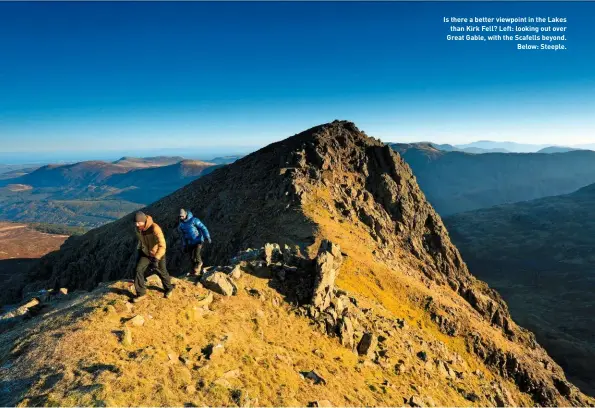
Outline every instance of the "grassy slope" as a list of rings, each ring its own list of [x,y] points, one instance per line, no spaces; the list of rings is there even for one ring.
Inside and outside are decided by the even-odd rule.
[[[324,209],[328,207],[324,203],[330,198],[322,191],[318,191],[316,198],[310,203],[305,205],[306,215],[313,219],[321,229],[309,255],[313,255],[322,238],[326,237],[338,243],[347,257],[336,282],[340,288],[372,300],[386,308],[393,316],[403,318],[411,324],[416,326],[424,335],[425,339],[435,339],[446,346],[449,351],[461,355],[472,372],[478,368],[490,378],[494,378],[487,368],[477,360],[476,356],[469,353],[462,338],[448,336],[440,332],[435,323],[431,321],[428,313],[423,310],[419,300],[431,296],[439,302],[454,308],[459,313],[468,315],[468,320],[481,321],[474,310],[470,309],[466,302],[451,293],[445,293],[436,286],[426,287],[417,279],[408,276],[407,269],[415,268],[408,258],[410,254],[399,254],[405,261],[396,269],[382,262],[374,253],[377,245],[359,223],[343,222]],[[504,348],[517,349],[516,345],[505,340],[500,331],[488,326],[475,326],[476,330],[489,337],[500,341],[500,346]],[[450,399],[447,389],[433,388],[426,391],[436,400],[446,405],[453,405],[454,401]],[[525,395],[519,393],[515,386],[509,383],[511,391],[516,392],[515,399],[519,405],[531,404],[530,399]],[[475,391],[480,394],[480,387],[468,391]],[[462,405],[470,405],[468,400]]]
[[[405,319],[409,326],[386,341],[393,363],[385,366],[366,362],[331,338],[314,331],[308,318],[297,316],[264,279],[245,274],[239,282],[239,296],[215,299],[211,312],[203,315],[193,310],[196,300],[207,292],[179,279],[175,298],[165,300],[159,292],[150,291],[151,299],[127,312],[127,284],[123,282],[101,287],[90,294],[78,295],[59,309],[0,336],[0,365],[12,364],[11,378],[0,379],[25,393],[21,405],[72,405],[234,405],[239,398],[244,405],[250,399],[252,405],[303,406],[314,400],[330,400],[334,405],[353,406],[400,406],[413,395],[419,396],[429,405],[471,406],[490,405],[484,398],[473,403],[463,397],[461,390],[482,395],[496,377],[472,355],[467,352],[462,339],[449,337],[440,332],[412,295],[425,293],[468,313],[473,313],[460,298],[454,301],[424,286],[418,281],[374,259],[372,249],[376,245],[358,225],[339,222],[320,207],[325,195],[320,195],[304,207],[307,215],[320,224],[316,241],[309,249],[314,252],[323,236],[339,243],[348,256],[339,274],[338,285],[356,296],[361,307],[371,308],[378,314]],[[452,356],[461,356],[452,366],[466,375],[462,381],[447,379],[432,366],[417,358],[416,353],[423,350],[442,360],[457,360]],[[123,321],[137,314],[143,315],[146,321],[144,327],[131,327],[133,342],[131,346],[121,345],[117,333],[127,324]],[[201,357],[201,350],[209,344],[215,344],[228,335],[225,354],[211,360]],[[518,405],[532,405],[531,399],[508,382],[506,387]],[[314,370],[328,381],[326,385],[316,385],[300,377],[299,372]],[[265,294],[265,301],[246,294],[245,287],[257,288]],[[406,374],[396,374],[393,362],[403,360],[407,369]],[[19,402],[0,394],[0,404]],[[221,380],[224,374],[237,369],[238,376]],[[188,357],[191,362],[187,367],[178,360],[177,355]],[[494,338],[500,336],[499,330],[483,327]],[[275,296],[281,301],[279,306],[273,305]],[[15,377],[32,381],[18,383]],[[483,377],[473,374],[478,369]]]
[[[16,331],[0,335],[0,345],[3,365],[14,362],[13,375],[33,380],[31,385],[20,383],[26,396],[21,405],[60,405],[64,406],[105,404],[122,406],[233,405],[238,390],[255,405],[303,406],[312,401],[326,399],[337,405],[402,405],[404,397],[414,394],[411,384],[431,394],[437,404],[470,405],[439,376],[429,376],[421,369],[417,375],[398,376],[391,367],[385,368],[358,360],[357,355],[340,346],[337,340],[314,331],[307,319],[291,313],[287,304],[273,306],[272,298],[280,296],[267,286],[266,280],[246,275],[240,282],[240,295],[230,298],[217,298],[210,313],[199,317],[192,309],[193,302],[207,291],[184,281],[177,281],[178,287],[175,298],[165,300],[160,293],[150,292],[151,300],[136,306],[132,314],[124,310],[125,295],[116,292],[127,290],[123,282],[99,289],[89,295],[80,295],[68,304],[44,317],[43,322],[36,319]],[[114,332],[124,327],[120,320],[131,317],[140,313],[147,319],[144,327],[131,327],[133,342],[131,346],[123,346]],[[211,343],[217,343],[226,336],[230,337],[225,344],[226,353],[210,361],[202,357],[201,349]],[[314,370],[327,381],[327,385],[316,385],[300,377],[299,372]],[[258,288],[267,296],[264,301],[248,295],[242,288],[246,285]],[[217,381],[227,373],[238,368],[239,374],[224,381]],[[191,362],[187,367],[179,361],[178,356],[188,357]],[[2,404],[18,402],[0,394]],[[12,379],[2,378],[8,385]]]

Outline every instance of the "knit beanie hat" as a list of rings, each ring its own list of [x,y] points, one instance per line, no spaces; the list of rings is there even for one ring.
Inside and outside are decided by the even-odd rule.
[[[140,211],[136,213],[135,217],[135,221],[138,222],[146,222],[147,218],[147,216],[142,212]]]

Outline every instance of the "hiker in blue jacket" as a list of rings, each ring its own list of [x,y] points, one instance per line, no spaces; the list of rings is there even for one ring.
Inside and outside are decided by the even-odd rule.
[[[201,253],[204,242],[207,241],[211,244],[211,238],[209,232],[203,223],[189,211],[181,208],[179,215],[179,220],[178,231],[181,233],[183,249],[185,253],[190,253],[193,266],[192,275],[199,276],[201,272],[203,264]]]

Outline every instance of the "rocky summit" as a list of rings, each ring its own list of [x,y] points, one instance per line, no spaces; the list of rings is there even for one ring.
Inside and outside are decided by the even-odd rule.
[[[66,288],[67,292],[25,305],[1,319],[0,403],[4,405],[180,405],[445,406],[595,406],[595,402],[567,380],[562,369],[551,359],[532,334],[515,323],[499,294],[471,275],[442,222],[421,191],[408,165],[388,146],[362,132],[350,121],[334,121],[282,140],[216,170],[144,209],[164,228],[168,244],[168,266],[175,276],[189,271],[175,228],[180,207],[191,209],[208,227],[214,242],[204,250],[207,272],[198,284],[177,278],[173,297],[165,300],[155,287],[145,302],[132,305],[129,300],[135,246],[132,214],[80,237],[69,238],[59,251],[44,257],[41,267],[30,272],[23,294]]]

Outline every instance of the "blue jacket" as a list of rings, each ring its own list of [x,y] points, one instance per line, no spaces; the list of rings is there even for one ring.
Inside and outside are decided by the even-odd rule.
[[[203,243],[206,240],[210,241],[210,236],[208,231],[205,225],[188,210],[186,220],[180,222],[178,226],[178,230],[182,237],[182,245],[185,247],[189,245],[194,245]]]

